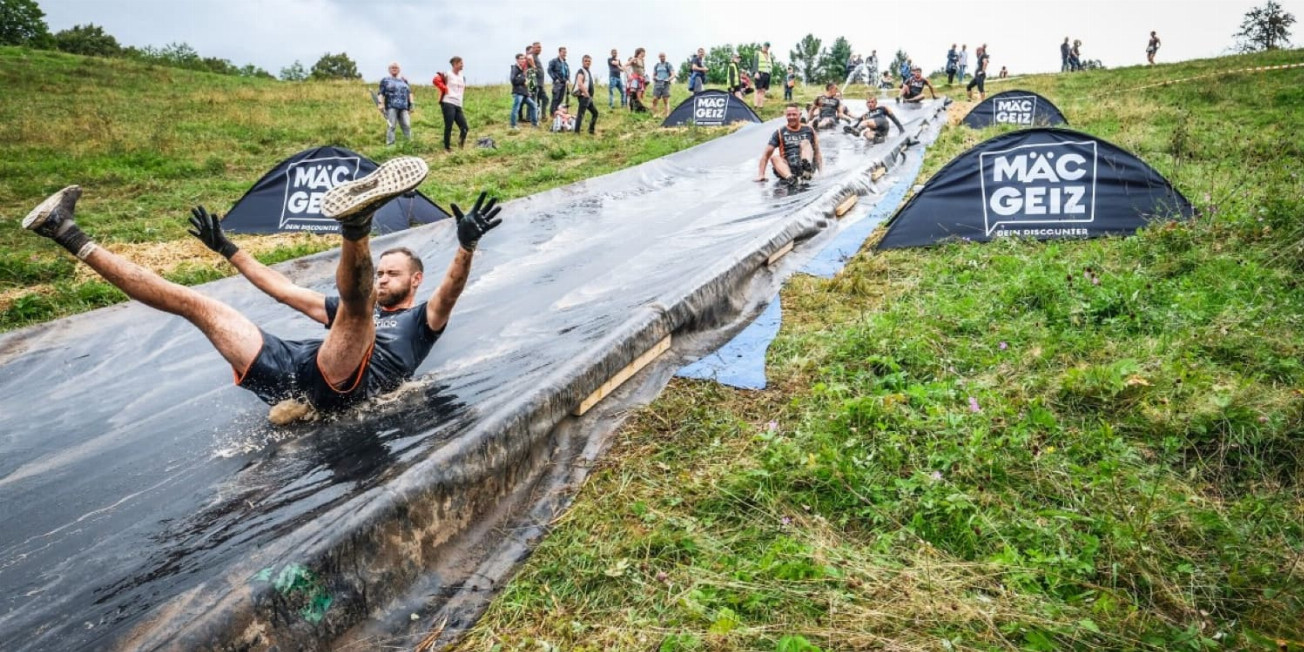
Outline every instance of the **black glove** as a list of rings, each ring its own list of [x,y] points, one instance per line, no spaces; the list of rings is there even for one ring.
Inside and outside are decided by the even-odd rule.
[[[482,192],[469,214],[464,214],[456,203],[451,205],[452,210],[457,221],[457,234],[461,247],[469,251],[474,251],[480,239],[486,232],[500,224],[502,220],[496,217],[502,208],[496,206],[497,198],[492,198],[485,204],[487,192]]]
[[[189,221],[194,228],[187,230],[190,234],[202,241],[207,247],[229,259],[239,251],[238,247],[224,236],[220,223],[220,216],[216,214],[210,215],[203,206],[197,206],[191,210],[192,216]]]

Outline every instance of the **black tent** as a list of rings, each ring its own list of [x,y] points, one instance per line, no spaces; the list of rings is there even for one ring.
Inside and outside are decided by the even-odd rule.
[[[1003,134],[982,143],[946,164],[892,219],[878,249],[931,245],[949,239],[984,241],[1010,236],[1043,239],[1082,238],[1133,233],[1152,219],[1185,219],[1193,215],[1193,207],[1169,182],[1138,158],[1115,145],[1078,131],[1052,128],[1035,128]]]
[[[685,126],[691,124],[698,126],[721,126],[739,122],[747,122],[758,123],[762,122],[758,115],[743,101],[724,91],[713,89],[700,92],[686,99],[669,114],[663,123],[663,127]]]
[[[231,209],[222,222],[223,229],[233,233],[264,233],[306,231],[317,233],[339,233],[339,223],[320,214],[320,202],[324,193],[338,184],[364,176],[378,167],[376,163],[351,150],[330,146],[326,146],[302,151],[281,162],[257,181]],[[404,230],[413,225],[428,223],[451,216],[419,191],[392,200],[377,212],[373,221],[373,229],[381,234]]]
[[[1019,126],[1053,126],[1068,123],[1061,111],[1048,99],[1030,91],[1016,90],[1007,90],[989,97],[974,107],[963,120],[964,125],[977,129],[999,124],[1011,124]]]

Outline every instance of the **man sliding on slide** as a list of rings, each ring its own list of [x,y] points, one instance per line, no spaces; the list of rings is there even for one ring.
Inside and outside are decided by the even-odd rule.
[[[411,376],[443,332],[453,308],[466,284],[475,247],[483,234],[501,223],[495,201],[481,194],[469,215],[453,205],[460,246],[439,288],[427,302],[416,304],[414,295],[423,278],[422,262],[407,248],[385,251],[373,267],[369,245],[372,216],[387,201],[418,186],[429,171],[425,161],[416,157],[402,157],[386,162],[366,177],[339,185],[323,196],[322,214],[340,221],[343,239],[336,281],[339,297],[328,297],[297,285],[239,249],[223,235],[218,215],[209,215],[202,206],[193,208],[190,233],[229,260],[257,289],[327,326],[325,339],[285,341],[265,332],[234,308],[187,287],[177,285],[96,245],[74,223],[74,209],[82,189],[72,185],[47,198],[24,219],[22,226],[57,242],[134,300],[184,318],[199,328],[235,371],[235,382],[272,406],[288,398],[304,399],[319,410],[341,409],[396,388]]]
[[[867,112],[858,119],[856,123],[844,127],[844,131],[848,134],[862,136],[873,143],[880,143],[885,140],[889,132],[888,120],[895,124],[900,132],[904,133],[904,128],[895,115],[887,106],[878,106],[875,91],[871,89],[867,97]]]
[[[801,110],[799,104],[791,103],[785,107],[786,126],[779,129],[772,135],[762,156],[759,163],[757,182],[764,182],[767,165],[772,166],[775,175],[793,187],[802,181],[808,181],[816,170],[822,167],[823,162],[816,133],[810,126],[801,124]]]

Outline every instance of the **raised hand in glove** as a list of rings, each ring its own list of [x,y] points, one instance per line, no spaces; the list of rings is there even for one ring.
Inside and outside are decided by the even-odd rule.
[[[194,228],[187,230],[191,235],[197,238],[210,249],[229,259],[239,250],[237,246],[225,237],[220,224],[220,215],[214,214],[209,214],[203,206],[197,206],[191,210],[192,216],[189,221]]]
[[[480,239],[486,232],[500,224],[502,220],[496,217],[502,208],[496,206],[497,198],[491,198],[485,203],[487,192],[482,192],[478,198],[470,213],[464,214],[457,204],[450,205],[457,221],[457,234],[461,247],[469,251],[474,251]]]

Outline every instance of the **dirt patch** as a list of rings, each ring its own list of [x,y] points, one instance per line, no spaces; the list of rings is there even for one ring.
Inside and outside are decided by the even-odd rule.
[[[115,243],[104,245],[106,249],[143,267],[164,275],[174,272],[183,265],[196,265],[222,268],[221,258],[195,239],[187,238],[177,241],[133,244]],[[321,237],[303,233],[287,234],[232,237],[233,241],[243,250],[255,256],[283,247],[292,247],[307,244]],[[73,279],[79,283],[97,279],[96,273],[87,266],[77,265]],[[234,268],[226,267],[227,271],[234,272]]]
[[[951,126],[959,125],[977,102],[961,101],[953,101],[951,105],[947,108],[947,124]]]

